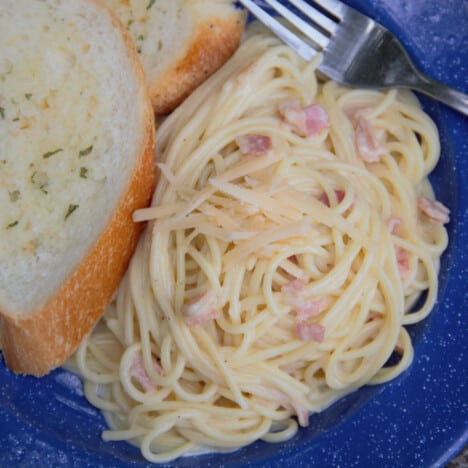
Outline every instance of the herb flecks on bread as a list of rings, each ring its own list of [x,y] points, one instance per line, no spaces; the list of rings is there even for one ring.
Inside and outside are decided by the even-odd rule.
[[[2,323],[2,344],[8,365],[18,372],[43,374],[64,361],[94,324],[117,287],[136,243],[141,227],[131,222],[131,212],[149,202],[154,186],[154,122],[144,76],[134,44],[118,20],[98,3],[83,0],[53,1],[4,0],[0,5],[0,308]]]
[[[155,114],[164,114],[170,112],[179,104],[200,84],[226,62],[238,47],[245,23],[245,13],[234,6],[231,0],[105,0],[106,4],[117,14],[135,41],[147,78]]]

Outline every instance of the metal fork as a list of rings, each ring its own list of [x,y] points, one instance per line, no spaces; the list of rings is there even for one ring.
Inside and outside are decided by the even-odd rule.
[[[280,22],[257,2],[250,0],[239,0],[248,10],[305,59],[310,60],[320,50],[323,54],[323,59],[319,68],[324,75],[345,85],[362,88],[380,88],[401,87],[410,88],[428,95],[468,116],[468,95],[447,86],[424,75],[415,67],[402,45],[391,32],[370,18],[337,0],[285,0],[281,3],[276,0],[262,0],[286,22]],[[291,8],[302,13],[302,17],[295,13]],[[291,24],[291,29],[285,25]]]

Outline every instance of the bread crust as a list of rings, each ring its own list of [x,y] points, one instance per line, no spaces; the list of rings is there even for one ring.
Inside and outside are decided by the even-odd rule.
[[[155,163],[154,159],[155,127],[154,118],[145,78],[134,43],[115,16],[111,13],[113,25],[121,31],[136,75],[141,84],[141,90],[143,103],[142,122],[143,128],[140,148],[136,155],[133,173],[108,224],[85,257],[59,290],[41,309],[25,314],[14,314],[0,310],[2,348],[7,366],[16,373],[40,376],[63,364],[93,327],[102,315],[106,306],[111,300],[126,270],[144,225],[133,222],[132,215],[135,210],[149,205],[155,186]],[[108,13],[108,9],[98,0],[90,0]]]
[[[245,15],[238,11],[233,11],[232,15],[224,19],[220,18],[209,19],[200,24],[197,30],[197,34],[193,37],[186,53],[176,66],[172,67],[159,77],[155,83],[150,83],[150,93],[154,111],[156,115],[166,114],[174,109],[197,87],[224,64],[232,55],[238,47],[245,26]]]

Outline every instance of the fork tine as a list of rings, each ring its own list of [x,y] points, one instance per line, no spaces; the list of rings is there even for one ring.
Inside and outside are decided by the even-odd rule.
[[[311,0],[332,15],[341,20],[346,12],[350,7],[349,7],[338,0]]]
[[[322,48],[326,46],[329,40],[330,39],[312,26],[304,21],[288,8],[281,4],[276,0],[264,0],[268,5],[283,17],[287,20],[314,42]],[[310,5],[308,5],[308,10],[310,10]],[[321,24],[318,20],[316,24]],[[295,3],[291,1],[290,3]],[[309,12],[310,14],[313,12]],[[322,13],[316,12],[320,14]],[[313,17],[312,15],[309,17]]]
[[[306,60],[311,60],[316,55],[317,51],[312,47],[284,26],[251,0],[238,0],[242,4],[264,24],[274,32],[278,37],[295,50]]]
[[[334,33],[337,23],[322,13],[317,9],[310,3],[308,3],[303,0],[289,0],[289,3],[293,5],[310,19],[317,24],[322,28],[332,34]],[[319,4],[321,2],[317,1],[315,3]]]

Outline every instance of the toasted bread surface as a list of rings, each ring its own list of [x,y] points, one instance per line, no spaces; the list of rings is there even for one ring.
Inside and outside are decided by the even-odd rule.
[[[143,0],[105,0],[106,4],[117,14],[134,39],[141,58],[148,82],[154,111],[158,115],[169,113],[179,104],[200,84],[230,58],[238,46],[245,24],[245,13],[234,6],[232,1],[226,0],[159,0],[154,2]]]
[[[131,220],[133,210],[148,205],[154,189],[154,120],[145,77],[134,43],[115,16],[96,0],[78,0],[31,2],[24,0],[6,0],[0,6],[0,46],[4,53],[0,60],[1,147],[0,152],[0,197],[4,207],[0,212],[0,219],[4,232],[0,239],[0,307],[2,349],[8,366],[15,372],[42,375],[63,363],[98,320],[119,284],[135,247],[142,227]]]

